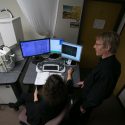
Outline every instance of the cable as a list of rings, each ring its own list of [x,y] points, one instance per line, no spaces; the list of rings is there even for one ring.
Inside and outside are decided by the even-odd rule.
[[[14,16],[10,10],[5,8],[1,10],[1,12],[8,11],[6,12],[10,12],[9,13],[12,19],[13,17],[14,19]]]

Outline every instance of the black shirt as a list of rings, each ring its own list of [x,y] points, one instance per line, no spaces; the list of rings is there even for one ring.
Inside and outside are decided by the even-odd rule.
[[[115,87],[121,72],[121,66],[119,62],[116,58],[114,54],[113,56],[111,56],[101,60],[100,62],[92,71],[84,81],[84,85],[82,93],[82,103],[84,108],[94,107],[100,104],[101,104],[104,99],[109,97],[112,93]]]

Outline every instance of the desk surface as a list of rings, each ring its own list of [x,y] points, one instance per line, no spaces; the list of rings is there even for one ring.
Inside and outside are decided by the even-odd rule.
[[[25,63],[26,63],[26,60],[21,60],[23,61],[19,61],[15,63],[15,65],[14,69],[10,70],[12,71],[6,72],[0,72],[0,85],[1,85],[4,84],[2,85],[7,84],[12,84],[16,82],[17,82],[18,79],[20,75]]]
[[[29,65],[28,65],[26,73],[23,80],[23,84],[34,84],[35,83],[36,75],[37,75],[36,68],[36,64],[34,64],[31,62],[29,62]],[[73,78],[74,83],[79,82],[80,78],[79,66],[73,66],[74,69]],[[65,79],[67,75],[67,72],[63,73],[62,75],[64,76]],[[70,68],[70,66],[66,66],[66,71]]]

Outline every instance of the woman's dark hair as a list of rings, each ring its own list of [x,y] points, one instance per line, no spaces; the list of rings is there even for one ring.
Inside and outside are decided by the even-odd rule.
[[[62,78],[58,75],[54,75],[56,74],[49,76],[49,77],[46,82],[42,89],[42,95],[45,100],[46,101],[51,105],[55,105],[55,106],[61,103],[65,102],[65,101],[68,97],[68,93],[66,84],[65,83]]]

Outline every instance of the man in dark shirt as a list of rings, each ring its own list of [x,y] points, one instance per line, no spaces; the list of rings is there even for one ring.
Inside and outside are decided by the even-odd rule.
[[[120,41],[119,38],[118,34],[114,32],[105,32],[100,34],[96,37],[96,41],[93,47],[94,47],[95,51],[97,56],[101,57],[101,59],[97,66],[96,66],[88,76],[83,82],[77,83],[80,87],[81,85],[82,93],[81,97],[79,100],[73,107],[71,111],[71,116],[75,118],[74,119],[80,118],[81,120],[85,120],[85,117],[88,118],[88,114],[90,113],[93,108],[99,105],[103,102],[103,100],[109,97],[112,93],[115,87],[121,72],[121,66],[118,60],[116,59],[115,54],[117,51],[118,46]]]

